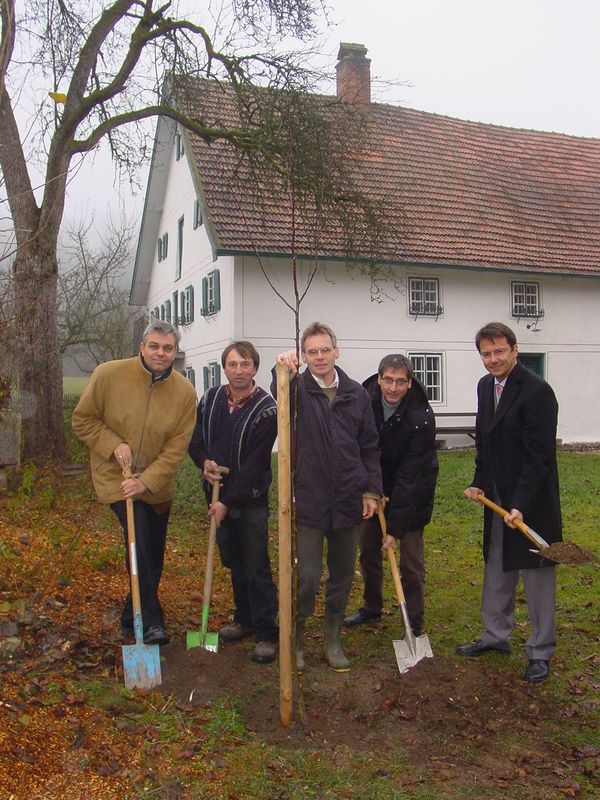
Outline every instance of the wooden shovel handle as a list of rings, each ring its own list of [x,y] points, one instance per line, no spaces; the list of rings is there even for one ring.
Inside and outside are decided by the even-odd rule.
[[[210,602],[210,598],[212,590],[212,586],[214,567],[214,558],[216,543],[216,531],[217,527],[214,515],[210,515],[210,520],[208,542],[208,547],[205,576],[203,596],[203,606],[207,607]],[[215,481],[212,486],[211,505],[213,505],[219,501],[220,481]],[[218,466],[217,471],[222,474],[228,474],[230,468]]]
[[[398,601],[401,606],[405,603],[405,597],[396,560],[394,551],[388,548],[386,550]],[[385,542],[387,535],[387,525],[385,516],[383,503],[380,501],[378,504],[378,515],[382,532],[383,541]]]
[[[538,548],[547,548],[549,544],[538,535],[539,534],[532,535],[532,532],[528,526],[523,522],[521,520],[515,519],[513,523],[517,529],[527,537]],[[504,518],[509,512],[487,498],[484,494],[479,494],[477,500],[488,507],[499,515]]]
[[[136,538],[133,499],[129,497],[125,498],[126,506],[127,531],[130,571],[130,583],[133,615],[135,619],[136,614],[141,614],[141,603],[137,561]],[[130,467],[123,470],[124,479],[132,478],[132,473]]]

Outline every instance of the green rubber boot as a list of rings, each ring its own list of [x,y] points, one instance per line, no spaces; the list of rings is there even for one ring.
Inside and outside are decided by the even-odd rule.
[[[341,632],[343,620],[343,614],[334,614],[326,611],[325,622],[325,650],[328,661],[333,670],[337,672],[346,672],[350,670],[351,664],[344,654],[341,641]]]
[[[304,638],[305,620],[297,620],[296,625],[296,643],[295,647],[296,667],[297,673],[304,673],[305,669],[304,652]]]

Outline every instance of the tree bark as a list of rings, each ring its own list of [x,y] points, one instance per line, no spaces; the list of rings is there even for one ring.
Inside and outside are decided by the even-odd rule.
[[[22,451],[28,459],[41,462],[51,459],[63,459],[66,454],[63,411],[62,365],[58,340],[56,319],[57,278],[56,235],[47,230],[32,236],[27,247],[17,252],[14,264],[14,317],[16,369],[18,377],[17,392],[22,420]]]

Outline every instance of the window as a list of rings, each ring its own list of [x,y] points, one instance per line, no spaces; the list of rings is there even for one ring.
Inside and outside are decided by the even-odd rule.
[[[164,321],[165,319],[165,305],[163,304],[161,304],[160,311],[160,319]]]
[[[158,239],[157,246],[157,253],[158,261],[160,262],[165,259],[166,259],[168,251],[168,233],[164,233],[163,236]]]
[[[535,282],[514,281],[511,285],[512,303],[512,316],[538,319],[544,317],[544,311],[540,306],[540,287],[539,283]]]
[[[440,305],[439,280],[435,278],[409,278],[409,313],[416,316],[423,315],[436,317],[443,313],[443,307]]]
[[[160,311],[158,307],[156,307],[152,310],[151,314],[152,318],[157,319],[157,320],[160,319]]]
[[[166,300],[164,306],[165,315],[164,317],[165,321],[170,322],[172,322],[171,302],[170,300]]]
[[[177,326],[180,322],[179,317],[179,295],[177,291],[172,294],[172,314],[171,321],[173,325]]]
[[[175,136],[176,160],[180,160],[184,154],[184,146],[182,134],[178,131]]]
[[[526,353],[519,352],[518,357],[518,361],[524,365],[525,367],[541,377],[544,377],[544,366],[545,358],[544,354]]]
[[[221,368],[218,362],[209,362],[208,365],[203,368],[203,375],[204,391],[214,386],[219,386],[221,383]]]
[[[206,277],[202,279],[202,302],[201,315],[206,316],[214,314],[221,309],[220,290],[220,276],[218,268],[209,273]]]
[[[192,285],[186,287],[184,291],[180,295],[180,302],[181,324],[187,325],[194,321],[194,290]]]
[[[435,402],[440,402],[443,400],[442,381],[442,354],[416,353],[409,353],[408,355],[413,364],[415,377],[422,383],[427,392],[428,400]]]
[[[182,270],[183,248],[184,222],[184,217],[181,217],[178,221],[178,230],[177,249],[176,272],[176,279],[180,279]]]
[[[195,388],[195,384],[196,386],[195,379],[195,370],[191,367],[184,367],[182,373],[190,382]]]
[[[203,222],[202,214],[200,204],[200,202],[197,198],[194,203],[193,224],[193,228],[196,229],[201,226],[202,226]]]

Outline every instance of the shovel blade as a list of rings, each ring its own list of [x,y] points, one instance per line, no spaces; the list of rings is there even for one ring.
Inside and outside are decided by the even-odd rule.
[[[196,647],[200,647],[202,643],[201,637],[201,633],[198,631],[187,631],[186,638],[186,649],[188,650]]]
[[[393,641],[398,667],[401,674],[406,672],[424,658],[432,658],[433,654],[429,640],[427,635],[422,635],[414,638],[414,646],[413,648],[407,639]]]
[[[127,689],[144,689],[149,690],[161,685],[160,649],[158,645],[147,645],[140,643],[132,645],[122,645],[122,651],[125,685]]]
[[[217,653],[218,651],[219,637],[218,633],[206,633],[203,644],[204,649],[208,651]]]

